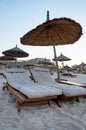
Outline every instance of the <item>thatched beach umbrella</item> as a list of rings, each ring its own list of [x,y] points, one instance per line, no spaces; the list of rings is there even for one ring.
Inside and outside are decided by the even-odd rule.
[[[86,71],[85,73],[83,70],[86,66],[86,63],[83,62],[77,66],[79,69],[79,71],[83,71],[86,75]]]
[[[8,56],[0,56],[0,60],[3,61],[15,61],[16,59],[14,57]]]
[[[34,29],[33,29],[27,33],[20,39],[21,43],[25,45],[40,46],[53,46],[54,52],[54,56],[56,59],[56,54],[55,45],[59,45],[72,44],[77,41],[80,37],[82,33],[82,29],[80,25],[80,24],[69,18],[56,18],[52,20],[49,19],[49,11],[47,11],[47,18],[46,22],[38,26]],[[58,79],[60,78],[59,76],[58,63],[56,60],[57,71],[58,75]]]
[[[82,63],[77,66],[80,67],[86,66],[86,63],[82,62]]]
[[[2,52],[2,54],[6,55],[4,56],[9,56],[15,58],[16,60],[15,61],[15,65],[17,62],[17,58],[20,58],[29,56],[29,54],[21,49],[17,47],[17,44],[16,47],[12,48]]]
[[[17,47],[17,44],[16,47],[12,48],[2,52],[2,54],[4,54],[6,56],[10,56],[16,58],[20,58],[29,56],[29,54],[21,49]]]
[[[65,56],[61,53],[58,57],[57,57],[52,60],[57,61],[55,60],[62,62],[63,67],[64,65],[64,61],[70,61],[71,59]]]
[[[61,61],[67,61],[71,60],[71,59],[65,56],[61,53],[57,58],[56,56],[56,60]],[[55,60],[54,58],[53,60]]]

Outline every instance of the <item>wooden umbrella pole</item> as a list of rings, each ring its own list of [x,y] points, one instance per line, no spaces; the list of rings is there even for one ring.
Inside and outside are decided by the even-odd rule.
[[[56,64],[57,76],[58,81],[60,78],[59,72],[58,61],[56,59],[56,52],[55,45],[53,45],[54,52],[54,56]]]
[[[55,60],[56,64],[57,76],[58,81],[60,78],[58,65],[58,61],[56,59],[56,52],[55,45],[53,45],[54,53]],[[46,21],[49,21],[50,20],[49,11],[47,11],[47,16]]]

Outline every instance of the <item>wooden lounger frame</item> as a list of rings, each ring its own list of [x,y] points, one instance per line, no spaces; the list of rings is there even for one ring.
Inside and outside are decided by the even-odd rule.
[[[64,94],[59,96],[59,100],[60,102],[63,101],[70,101],[74,99],[75,100],[79,102],[79,97],[85,97],[85,95],[81,95],[73,96],[65,96]]]
[[[85,86],[84,84],[75,82],[63,80],[55,80],[60,83],[69,85],[73,85],[81,87],[86,88],[86,84]]]
[[[59,98],[60,101],[64,100],[65,101],[72,100],[73,99],[77,99],[75,100],[79,102],[79,97],[83,97],[86,98],[86,95],[82,95],[74,96],[70,96],[60,95]],[[86,88],[86,85],[75,82],[70,81],[72,82],[69,81],[69,82],[65,80],[57,80],[55,81],[62,84],[73,85],[81,87]]]
[[[16,104],[18,112],[20,112],[21,107],[24,106],[31,105],[44,104],[49,104],[47,105],[51,106],[51,99],[56,99],[56,102],[58,106],[60,106],[59,103],[58,98],[57,100],[57,96],[48,96],[40,98],[29,98],[19,91],[10,86],[7,82],[3,88],[4,91],[6,87],[8,91],[14,96],[16,100]]]

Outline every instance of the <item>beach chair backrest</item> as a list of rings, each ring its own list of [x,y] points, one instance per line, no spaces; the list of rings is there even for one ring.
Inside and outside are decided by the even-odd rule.
[[[35,68],[31,69],[31,72],[36,82],[41,83],[51,83],[55,82],[51,75],[50,74],[49,70],[44,68],[38,67],[33,67]]]
[[[13,70],[10,69],[4,72],[5,77],[6,75],[7,80],[10,84],[12,86],[17,86],[21,87],[21,83],[23,87],[24,86],[29,84],[32,83],[32,82],[29,76],[28,72],[22,69],[23,70],[18,70],[20,69],[16,70],[15,69]]]

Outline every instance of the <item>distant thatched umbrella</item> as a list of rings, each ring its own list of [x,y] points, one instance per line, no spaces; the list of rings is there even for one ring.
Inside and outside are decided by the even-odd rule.
[[[6,56],[10,56],[16,59],[15,62],[15,66],[17,62],[17,58],[20,58],[29,56],[29,54],[21,49],[17,47],[17,44],[16,47],[12,48],[13,49],[9,49],[7,50],[2,52],[2,54],[4,54]]]
[[[56,60],[61,61],[67,61],[71,60],[71,59],[65,56],[61,53],[60,56],[56,57]],[[53,60],[55,60],[54,58]]]
[[[2,56],[1,55],[0,60],[5,61],[10,61],[17,60],[13,57],[7,56]]]
[[[77,66],[80,67],[86,66],[86,63],[82,62],[82,63]]]
[[[4,54],[6,56],[10,56],[16,58],[20,58],[29,56],[30,55],[26,52],[17,47],[17,44],[16,47],[12,48],[13,49],[9,49],[7,50],[2,52],[2,54]]]
[[[69,18],[56,18],[52,20],[49,19],[49,11],[47,11],[47,18],[46,22],[38,26],[34,29],[33,29],[27,33],[20,39],[21,43],[25,45],[40,46],[53,46],[54,52],[54,56],[56,59],[56,54],[55,45],[59,45],[72,44],[77,41],[81,37],[82,33],[82,26],[81,28],[80,24]],[[58,63],[56,60],[57,72],[58,75],[57,76],[58,80],[60,78],[59,75]]]
[[[53,59],[55,61],[56,60],[62,62],[63,68],[64,66],[64,61],[68,61],[71,60],[71,59],[65,56],[61,53],[59,56]]]

